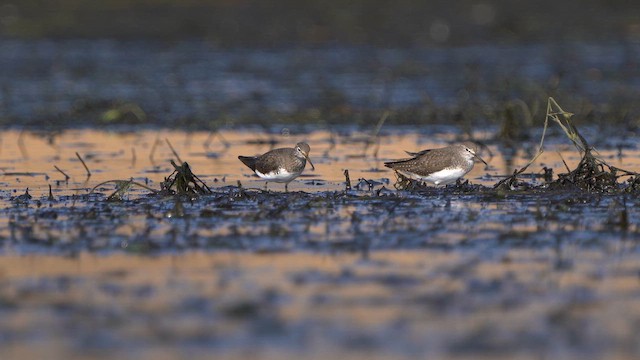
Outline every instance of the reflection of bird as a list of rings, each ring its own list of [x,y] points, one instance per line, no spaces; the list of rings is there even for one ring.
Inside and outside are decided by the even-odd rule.
[[[243,163],[257,174],[261,178],[269,182],[285,183],[285,191],[288,191],[288,184],[302,173],[308,160],[313,170],[316,169],[309,158],[310,146],[304,142],[298,142],[294,148],[281,148],[272,150],[262,155],[253,157],[241,156],[238,157]]]
[[[477,145],[471,142],[464,142],[464,143],[452,145],[442,148],[424,150],[416,153],[407,152],[413,157],[408,159],[386,162],[385,166],[394,170],[406,177],[414,180],[423,181],[436,185],[445,185],[453,183],[466,174],[474,167],[474,157],[486,164],[487,163],[476,154],[477,149]]]

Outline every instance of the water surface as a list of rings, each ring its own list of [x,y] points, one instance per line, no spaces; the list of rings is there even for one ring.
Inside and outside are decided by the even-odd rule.
[[[285,128],[278,133],[223,131],[219,133],[144,130],[137,132],[74,130],[52,133],[6,131],[1,134],[0,165],[3,171],[0,224],[0,316],[0,358],[41,359],[120,358],[132,356],[143,359],[204,358],[397,358],[630,358],[640,356],[640,298],[637,196],[630,194],[591,194],[579,191],[485,192],[467,185],[419,192],[395,191],[395,174],[382,166],[383,161],[406,156],[404,152],[445,145],[463,136],[453,128],[431,128],[416,132],[409,128],[386,128],[366,147],[367,132],[325,130],[302,133]],[[269,184],[269,193],[262,190],[264,186],[236,157],[263,153],[273,147],[290,146],[303,139],[310,143],[316,171],[307,170],[284,193],[282,184]],[[105,201],[114,190],[113,184],[101,185],[90,195],[89,190],[105,180],[132,178],[155,189],[173,170],[168,160],[177,158],[168,144],[214,192],[194,198],[152,195],[149,190],[133,187],[120,201]],[[491,130],[474,134],[489,146],[481,153],[490,166],[479,164],[465,177],[472,184],[489,187],[529,160],[537,145],[535,141],[513,151],[493,140]],[[562,136],[550,135],[542,156],[523,179],[532,184],[544,184],[542,166],[552,167],[555,174],[576,166],[581,157]],[[600,141],[599,155],[611,164],[636,172],[640,167],[638,150],[623,137]],[[343,170],[349,169],[352,189],[346,192]],[[88,178],[76,152],[84,159],[92,175]],[[53,165],[70,175],[68,181]],[[31,199],[22,196],[28,187]]]

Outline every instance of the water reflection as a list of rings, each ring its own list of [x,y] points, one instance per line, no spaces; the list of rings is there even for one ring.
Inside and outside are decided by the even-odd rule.
[[[599,44],[562,42],[555,45],[490,45],[459,47],[432,47],[404,49],[355,47],[321,48],[288,48],[265,50],[223,50],[201,41],[161,42],[120,42],[107,40],[23,41],[6,39],[0,43],[0,62],[5,70],[0,75],[0,108],[12,124],[57,125],[61,122],[104,124],[149,122],[176,127],[176,119],[184,119],[184,125],[206,128],[214,121],[221,127],[236,123],[269,123],[273,117],[306,114],[303,118],[316,124],[326,122],[340,123],[341,116],[331,120],[323,116],[347,112],[358,118],[364,111],[384,109],[408,110],[404,123],[423,122],[422,114],[447,124],[453,116],[443,115],[468,108],[473,111],[472,118],[480,116],[491,122],[507,98],[535,99],[562,93],[563,104],[573,103],[581,116],[603,116],[603,125],[620,118],[625,119],[639,113],[633,99],[638,97],[637,43],[616,41]],[[123,104],[137,106],[145,111],[146,116],[127,119],[108,115]],[[431,37],[442,39],[447,36],[448,25],[441,18],[432,21]]]
[[[394,174],[382,166],[383,161],[405,156],[404,152],[436,147],[458,139],[453,129],[425,137],[403,128],[386,130],[373,145],[365,148],[366,133],[317,131],[305,134],[273,135],[229,130],[218,134],[167,131],[109,132],[90,130],[72,130],[54,134],[7,131],[1,134],[0,165],[3,169],[0,225],[1,260],[0,265],[0,358],[81,358],[89,352],[126,357],[134,350],[137,358],[240,358],[259,353],[275,358],[384,358],[457,358],[488,354],[498,360],[535,352],[549,357],[634,356],[637,352],[639,305],[637,198],[569,193],[493,195],[436,191],[424,194],[393,191]],[[264,185],[237,160],[237,154],[260,154],[274,147],[289,146],[301,140],[309,142],[316,169],[290,184],[291,193],[282,193],[282,184],[269,194],[236,188],[239,180],[245,189]],[[131,189],[124,201],[104,202],[112,188],[106,185],[87,197],[88,190],[104,180],[133,178],[155,188],[172,170],[169,161],[177,155],[191,164],[193,170],[216,192],[195,200],[176,197],[147,197],[147,189]],[[490,145],[489,168],[477,165],[466,177],[470,182],[490,186],[512,170],[488,132],[475,134]],[[572,168],[581,160],[573,148],[551,137],[545,152],[531,169],[535,173],[544,165],[564,172],[563,160]],[[613,165],[632,170],[640,168],[638,149],[602,149],[599,154]],[[376,180],[390,190],[380,195],[367,190],[344,192],[344,169],[349,169],[354,185],[359,178]],[[513,156],[515,166],[526,163],[532,154],[519,147]],[[25,203],[11,200],[27,188],[34,198]],[[93,174],[89,178],[75,153],[81,154]],[[181,216],[172,216],[179,203],[183,210]],[[70,176],[67,182],[54,165]],[[47,199],[50,184],[55,200]]]
[[[307,141],[312,146],[311,159],[318,165],[316,171],[307,168],[303,176],[291,183],[291,190],[318,191],[344,190],[344,170],[348,168],[353,185],[361,178],[376,180],[386,184],[395,182],[395,174],[381,164],[387,160],[408,157],[405,152],[445,146],[456,138],[453,133],[437,133],[430,137],[401,131],[380,135],[370,147],[366,145],[367,134],[343,134],[320,131],[297,135],[264,135],[249,132],[225,131],[220,133],[167,131],[107,132],[92,130],[71,130],[60,133],[45,134],[11,131],[1,133],[0,164],[5,174],[3,180],[9,190],[22,191],[28,187],[33,195],[48,192],[48,183],[61,194],[108,180],[134,178],[140,181],[156,184],[172,172],[170,160],[175,158],[171,145],[183,161],[187,161],[198,175],[212,187],[236,185],[238,180],[250,187],[263,187],[261,180],[247,171],[237,159],[238,154],[260,154],[277,147],[290,147],[298,141]],[[517,150],[512,159],[501,156],[503,148],[490,145],[481,155],[490,161],[488,168],[478,163],[465,178],[474,183],[490,186],[496,183],[501,176],[511,174],[515,167],[523,166],[530,159],[531,151]],[[566,171],[563,159],[571,169],[580,161],[580,155],[572,146],[550,143],[538,161],[539,166],[532,166],[531,171],[542,173],[542,166],[553,168],[557,173]],[[619,149],[604,149],[599,152],[600,156],[612,165],[631,170],[640,169],[638,150],[624,148],[624,156],[619,156]],[[76,156],[76,151],[84,158],[92,173],[91,178],[87,179],[86,172]],[[70,176],[69,182],[54,166]],[[281,190],[279,184],[273,184],[273,190]],[[534,151],[537,144],[527,144]]]
[[[37,359],[45,355],[73,359],[89,352],[108,352],[110,356],[125,357],[135,349],[137,359],[157,359],[160,352],[167,358],[210,358],[212,353],[227,358],[243,358],[248,353],[268,353],[274,358],[361,358],[362,353],[376,352],[372,358],[412,358],[416,357],[457,358],[463,354],[481,355],[489,352],[492,358],[507,359],[521,353],[555,354],[565,357],[587,356],[592,353],[633,355],[636,351],[635,322],[640,314],[637,274],[637,252],[615,250],[615,261],[605,252],[567,244],[563,250],[571,265],[557,269],[558,256],[554,251],[514,248],[486,254],[487,247],[452,252],[437,250],[374,252],[366,262],[354,254],[325,255],[301,253],[284,254],[218,253],[187,252],[180,255],[141,257],[114,254],[109,256],[82,254],[74,259],[55,256],[4,256],[0,268],[0,294],[3,316],[0,332],[14,336],[0,348],[2,358]],[[98,325],[100,331],[86,331]]]

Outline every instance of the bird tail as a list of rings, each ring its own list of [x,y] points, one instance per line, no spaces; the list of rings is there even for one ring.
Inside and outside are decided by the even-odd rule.
[[[411,159],[405,159],[387,162],[384,163],[385,167],[392,168],[390,169],[395,169],[399,165],[403,164],[411,160],[413,160],[413,158],[409,158]]]
[[[256,157],[238,156],[238,159],[241,161],[248,167],[253,171],[255,171],[256,167],[257,158]]]

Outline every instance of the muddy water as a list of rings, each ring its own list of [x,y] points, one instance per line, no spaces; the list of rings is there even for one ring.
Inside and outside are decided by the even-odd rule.
[[[637,257],[628,256],[629,246],[614,249],[615,263],[607,259],[612,255],[571,246],[565,249],[574,266],[560,271],[555,265],[559,255],[555,251],[512,249],[488,257],[468,252],[416,251],[375,252],[366,262],[356,255],[213,253],[190,253],[149,257],[83,255],[72,259],[50,256],[5,257],[0,267],[2,279],[2,344],[0,356],[11,359],[150,358],[334,358],[414,358],[419,355],[434,358],[630,358],[638,353],[638,322],[640,314]]]
[[[417,150],[446,144],[456,138],[455,130],[433,131],[429,137],[401,128],[386,130],[373,145],[365,149],[366,133],[321,131],[291,135],[267,135],[260,132],[185,133],[168,131],[112,132],[81,130],[52,134],[3,132],[0,165],[3,169],[0,225],[0,359],[171,358],[402,358],[637,358],[640,354],[640,253],[638,243],[638,199],[631,195],[591,195],[577,192],[492,195],[442,188],[426,193],[397,192],[393,189],[394,175],[381,166],[384,160],[404,157],[403,150]],[[309,141],[316,170],[293,182],[287,195],[282,184],[270,184],[271,193],[259,191],[265,185],[237,160],[237,155],[252,155],[302,140]],[[166,138],[178,154],[215,192],[196,200],[150,197],[148,189],[132,188],[121,202],[104,202],[114,185],[103,185],[90,195],[89,189],[106,180],[133,178],[154,188],[172,171],[169,160],[175,157]],[[478,165],[465,177],[475,184],[490,186],[531,158],[526,148],[518,150],[510,161],[489,132],[476,134],[490,146],[482,154],[490,167]],[[531,171],[537,174],[543,165],[562,172],[565,164],[573,168],[580,158],[564,139],[551,137],[545,152]],[[613,165],[636,171],[640,170],[638,149],[601,146],[599,155]],[[354,189],[345,193],[343,170],[349,169]],[[371,192],[366,184],[356,188],[360,178],[376,181]],[[92,174],[89,178],[75,153],[81,154]],[[29,188],[30,200],[17,197]],[[70,176],[68,182],[54,165]],[[54,200],[48,200],[50,184]],[[245,192],[235,187],[240,180]]]
[[[444,116],[439,112],[462,111],[474,103],[482,104],[482,109],[471,107],[465,116],[493,121],[507,99],[521,98],[535,110],[535,99],[544,99],[552,93],[564,106],[573,103],[574,111],[584,117],[601,119],[603,124],[633,122],[639,112],[635,99],[639,96],[640,73],[638,64],[640,45],[636,42],[623,40],[582,43],[561,41],[553,44],[519,45],[513,43],[458,47],[433,47],[409,49],[362,47],[338,47],[224,50],[202,41],[167,42],[91,40],[25,41],[4,39],[0,44],[0,63],[5,71],[0,72],[0,112],[5,125],[25,124],[47,126],[65,123],[99,126],[133,120],[104,115],[122,103],[132,105],[144,114],[133,121],[172,127],[193,126],[207,130],[213,122],[221,126],[248,123],[269,123],[275,117],[303,113],[302,118],[317,124],[320,120],[340,124],[345,117],[333,114],[347,112],[350,124],[362,115],[362,110],[389,109],[414,110],[400,119],[389,119],[406,123],[421,123],[435,120],[448,125],[452,116]],[[436,118],[429,120],[420,115],[425,113]],[[487,115],[477,113],[488,109]]]
[[[255,134],[245,132],[197,133],[144,131],[133,133],[111,133],[87,130],[66,132],[52,138],[12,132],[3,134],[3,146],[0,162],[5,173],[4,181],[9,189],[23,190],[28,186],[33,195],[48,195],[48,183],[60,194],[82,193],[81,188],[90,188],[106,180],[135,178],[153,186],[173,172],[169,160],[176,160],[169,143],[181,159],[188,162],[196,173],[212,187],[235,186],[239,180],[247,187],[263,188],[265,184],[237,159],[237,155],[254,155],[263,153],[275,147],[292,147],[297,141],[306,141],[312,145],[311,159],[316,167],[315,172],[308,166],[304,176],[290,185],[291,191],[329,191],[344,190],[344,170],[348,168],[354,186],[360,178],[384,180],[388,187],[388,181],[395,180],[393,173],[382,166],[384,160],[407,157],[403,150],[413,151],[436,146],[445,146],[447,141],[453,140],[452,136],[442,134],[434,139],[422,139],[416,134],[397,134],[383,137],[366,147],[367,134],[350,133],[343,136],[322,131],[296,136]],[[86,171],[76,156],[76,151],[85,158],[92,175],[88,180]],[[481,165],[470,174],[470,178],[480,177],[487,172]],[[503,172],[504,164],[497,158],[494,173]],[[72,178],[67,183],[63,174],[55,169],[54,164]],[[283,184],[272,184],[271,189],[281,191],[285,188]]]
[[[254,175],[237,159],[237,155],[254,155],[263,153],[277,147],[290,147],[299,141],[307,141],[312,147],[311,158],[316,166],[315,172],[308,166],[302,177],[290,184],[291,191],[331,191],[344,190],[344,170],[348,168],[353,185],[362,178],[380,181],[392,189],[395,178],[393,172],[383,166],[384,161],[408,157],[405,152],[444,146],[460,138],[461,134],[439,130],[430,135],[415,134],[410,128],[400,128],[375,138],[364,132],[333,133],[328,131],[318,131],[293,136],[286,127],[282,129],[283,135],[232,131],[219,133],[167,131],[106,132],[92,130],[71,130],[60,133],[44,134],[10,131],[0,132],[0,168],[3,172],[2,182],[6,190],[19,191],[29,188],[32,195],[40,196],[48,194],[48,185],[52,185],[54,193],[61,195],[79,194],[104,181],[133,178],[153,186],[169,175],[173,170],[169,160],[178,160],[170,147],[175,149],[180,159],[189,163],[196,174],[212,188],[237,185],[237,180],[250,187],[264,187],[264,182]],[[491,144],[482,150],[481,156],[489,162],[489,167],[479,164],[465,177],[475,183],[492,187],[502,176],[527,163],[539,144],[534,141],[527,143],[507,160],[501,153],[503,149]],[[538,160],[539,166],[532,168],[532,172],[541,171],[542,166],[552,167],[561,172],[565,171],[564,160],[571,169],[579,162],[580,157],[566,141],[552,139],[545,152]],[[600,156],[613,165],[636,171],[640,170],[640,150],[626,147],[623,152],[616,147],[600,149]],[[478,133],[476,139],[486,142],[493,135]],[[90,178],[75,153],[84,159],[91,173]],[[285,187],[281,184],[272,184],[271,189],[281,191]],[[68,182],[55,166],[70,177]]]

